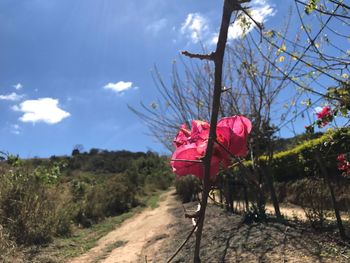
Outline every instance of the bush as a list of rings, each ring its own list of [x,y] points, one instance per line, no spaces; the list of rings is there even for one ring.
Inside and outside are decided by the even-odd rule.
[[[44,188],[32,182],[28,182],[22,185],[17,185],[5,194],[1,200],[2,212],[2,216],[5,220],[4,224],[9,231],[11,235],[15,238],[17,243],[26,244],[39,244],[47,242],[51,239],[53,232],[52,225],[54,225],[54,219],[51,212],[54,209],[55,205],[48,196]]]
[[[199,179],[194,176],[190,175],[186,176],[177,178],[175,182],[176,191],[177,195],[179,195],[183,203],[185,203],[193,201],[198,198],[198,194],[200,191],[201,187],[201,183]]]
[[[16,246],[15,242],[11,241],[9,237],[9,235],[2,226],[1,224],[0,226],[0,261],[3,262],[10,262],[10,260],[8,260],[12,255]]]
[[[308,220],[310,224],[313,228],[323,228],[324,223],[326,215],[325,214],[326,204],[331,201],[326,199],[329,197],[329,191],[321,180],[309,180],[307,189],[301,192],[300,197],[302,200],[302,207]]]
[[[69,229],[62,230],[62,222],[66,223],[69,219],[65,218],[66,214],[57,214],[58,200],[58,193],[55,187],[55,182],[57,178],[57,167],[53,167],[49,169],[41,167],[34,169],[16,164],[3,173],[0,179],[2,183],[1,185],[0,208],[0,222],[6,229],[11,238],[15,239],[18,244],[41,244],[50,241],[57,232],[58,228],[61,234]]]
[[[327,210],[332,210],[333,206],[330,194],[329,193],[329,189],[324,183],[322,179],[315,177],[311,177],[309,178],[304,178],[299,180],[284,182],[280,182],[275,184],[276,188],[276,192],[278,196],[279,202],[287,202],[304,207],[311,207],[310,202],[322,202],[323,208]],[[343,178],[340,178],[340,183],[334,185],[334,190],[336,194],[338,206],[341,211],[349,211],[350,207],[350,192],[348,191],[349,187],[349,181]],[[313,201],[313,195],[315,195],[317,199]]]
[[[136,197],[136,191],[132,184],[128,180],[127,176],[123,174],[118,174],[112,176],[104,181],[103,183],[90,187],[83,199],[80,202],[80,208],[75,220],[85,227],[88,227],[104,218],[108,216],[120,214],[127,211],[138,204]]]
[[[339,172],[336,163],[337,163],[336,159],[338,154],[344,152],[349,152],[350,148],[350,129],[339,129],[328,132],[316,139],[306,140],[301,144],[289,150],[277,153],[273,157],[272,163],[270,171],[274,177],[274,181],[279,182],[293,181],[308,177],[316,177],[320,174],[318,165],[315,159],[315,154],[320,153],[322,160],[327,168],[331,178],[336,181],[339,176]],[[264,166],[267,159],[266,155],[259,158],[259,160],[262,167]],[[245,164],[247,167],[251,167],[251,162],[246,160]],[[235,172],[239,172],[239,168],[236,168]]]
[[[145,184],[147,186],[144,186],[150,190],[155,190],[159,189],[162,190],[166,190],[172,184],[173,180],[173,179],[168,173],[154,172],[146,177]]]

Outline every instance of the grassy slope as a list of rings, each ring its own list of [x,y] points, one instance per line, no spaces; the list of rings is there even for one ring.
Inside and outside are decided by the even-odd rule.
[[[148,207],[152,209],[156,208],[158,206],[159,198],[164,191],[158,191],[154,192],[143,200],[146,205],[143,207],[140,206],[133,209],[126,213],[116,216],[107,218],[101,222],[92,226],[91,228],[75,228],[71,237],[61,238],[56,238],[50,245],[43,247],[32,247],[25,250],[26,260],[33,262],[63,262],[71,258],[81,255],[96,245],[96,242],[102,237],[114,229],[124,221],[129,218],[142,211],[143,209]]]

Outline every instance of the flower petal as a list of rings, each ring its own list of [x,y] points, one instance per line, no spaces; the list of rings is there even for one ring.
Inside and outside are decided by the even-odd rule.
[[[196,163],[181,161],[171,161],[171,165],[174,173],[180,176],[184,176],[190,174],[192,174],[198,177],[200,177],[203,173],[203,167],[202,163]],[[197,145],[194,143],[186,145],[185,145],[178,147],[175,151],[172,156],[172,159],[189,160],[187,161],[195,160],[199,160],[202,156],[198,153],[197,149]]]
[[[217,127],[217,137],[223,141],[222,144],[233,154],[237,156],[242,156],[246,155],[247,151],[247,142],[248,136],[252,128],[252,125],[249,119],[245,118],[246,117],[236,115],[231,117],[224,118],[219,121]]]
[[[175,147],[179,147],[180,146],[188,143],[189,142],[190,132],[185,124],[181,125],[180,129],[173,142],[174,142]]]

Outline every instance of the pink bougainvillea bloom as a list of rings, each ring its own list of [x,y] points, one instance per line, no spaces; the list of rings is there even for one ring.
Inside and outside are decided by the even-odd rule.
[[[173,160],[179,160],[177,161],[172,161],[171,163],[174,173],[179,176],[183,176],[191,174],[203,180],[204,171],[204,167],[202,163],[197,162],[193,162],[179,161],[180,160],[186,160],[191,161],[196,160],[196,161],[200,160],[204,155],[206,147],[207,142],[203,142],[199,147],[196,143],[187,144],[177,148],[173,154],[172,157]],[[220,164],[221,160],[217,156],[213,155],[211,161],[211,168],[210,173],[211,177],[215,176],[219,171]]]
[[[224,145],[233,155],[238,156],[243,156],[247,154],[247,142],[248,136],[251,131],[252,127],[250,120],[242,116],[236,116],[238,115],[230,117],[224,118],[219,121],[217,125],[217,133],[218,141]]]
[[[329,122],[329,120],[332,114],[331,112],[331,108],[329,106],[325,106],[322,110],[316,113],[318,119],[322,121],[322,127],[326,126]]]
[[[337,159],[339,162],[343,162],[347,159],[346,158],[345,154],[339,154],[337,158]]]
[[[188,130],[186,125],[184,124],[182,125],[181,125],[180,129],[177,135],[174,140],[174,143],[175,147],[179,147],[180,146],[188,143],[191,132]]]
[[[337,159],[338,161],[337,166],[340,171],[342,171],[344,176],[346,175],[350,175],[350,163],[347,161],[346,156],[345,154],[342,154],[338,155]]]
[[[171,163],[174,173],[180,176],[191,174],[203,179],[204,169],[203,163],[197,162],[204,157],[207,146],[210,128],[210,124],[204,121],[194,120],[192,123],[191,131],[187,129],[186,125],[182,125],[174,140],[174,144],[176,148],[173,154]],[[232,116],[234,117],[225,118],[219,121],[217,129],[217,140],[234,155],[239,156],[244,156],[247,152],[247,137],[251,130],[251,123],[247,118],[240,116]],[[222,147],[215,143],[211,163],[210,177],[214,178],[218,173],[220,168],[227,168],[230,163],[230,156]]]
[[[318,119],[323,119],[330,116],[331,114],[331,108],[329,106],[325,106],[322,110],[316,113]]]
[[[200,143],[208,139],[209,135],[210,127],[209,123],[208,123],[204,121],[197,120],[193,120],[192,122],[191,139],[192,142]]]
[[[209,123],[208,123],[204,121],[197,120],[193,120],[192,123],[192,127],[191,131],[187,129],[187,127],[185,124],[181,125],[180,129],[174,140],[174,143],[175,147],[192,143],[194,143],[198,144],[208,139],[210,127]]]

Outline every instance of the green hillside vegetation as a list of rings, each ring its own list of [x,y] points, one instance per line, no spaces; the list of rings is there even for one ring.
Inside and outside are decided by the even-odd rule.
[[[168,189],[173,180],[173,176],[170,172],[167,157],[151,152],[144,153],[140,152],[134,153],[126,151],[111,152],[94,149],[87,153],[76,153],[70,157],[52,157],[48,159],[34,159],[22,160],[15,156],[4,156],[0,164],[0,257],[6,258],[17,245],[38,245],[51,242],[55,237],[71,236],[76,228],[88,228],[108,217],[123,214],[135,207],[147,205],[147,201],[156,191]],[[155,206],[154,196],[150,206]]]
[[[336,159],[340,153],[346,153],[350,151],[350,129],[340,129],[336,130],[331,130],[323,134],[319,134],[310,138],[307,134],[284,140],[288,143],[286,144],[291,146],[282,151],[280,151],[273,155],[271,169],[270,171],[273,175],[275,181],[279,182],[300,179],[307,177],[314,177],[320,174],[318,166],[315,161],[315,154],[320,154],[322,160],[327,168],[330,175],[335,180],[339,180],[340,177]],[[261,166],[267,165],[268,156],[261,156],[259,161]],[[245,164],[248,168],[252,165],[252,161],[246,161]],[[281,140],[276,140],[277,145]]]
[[[320,132],[318,132],[310,134],[306,133],[304,133],[300,134],[293,137],[287,138],[276,138],[273,142],[275,152],[279,152],[286,151],[293,148],[298,146],[302,144],[307,140],[314,139],[316,139],[322,136],[324,134]]]
[[[330,199],[329,191],[322,176],[319,165],[316,161],[315,157],[319,155],[330,179],[333,185],[337,199],[339,208],[344,211],[350,210],[350,195],[348,190],[350,186],[350,182],[349,178],[342,176],[337,167],[337,156],[341,153],[348,153],[350,150],[350,129],[339,129],[337,130],[331,130],[323,134],[319,134],[312,138],[308,138],[306,134],[289,139],[287,144],[295,146],[286,150],[278,152],[274,154],[269,168],[269,172],[273,179],[278,197],[279,202],[288,202],[308,208],[315,206],[319,206],[323,209],[332,209],[332,203]],[[260,156],[258,166],[261,170],[266,172],[268,164],[268,156]],[[244,171],[236,167],[233,171],[238,181],[244,175]],[[245,161],[244,164],[250,170],[252,170],[252,161]],[[242,189],[236,186],[239,198],[243,198]],[[268,193],[267,187],[264,191]],[[304,137],[304,141],[299,139]]]

